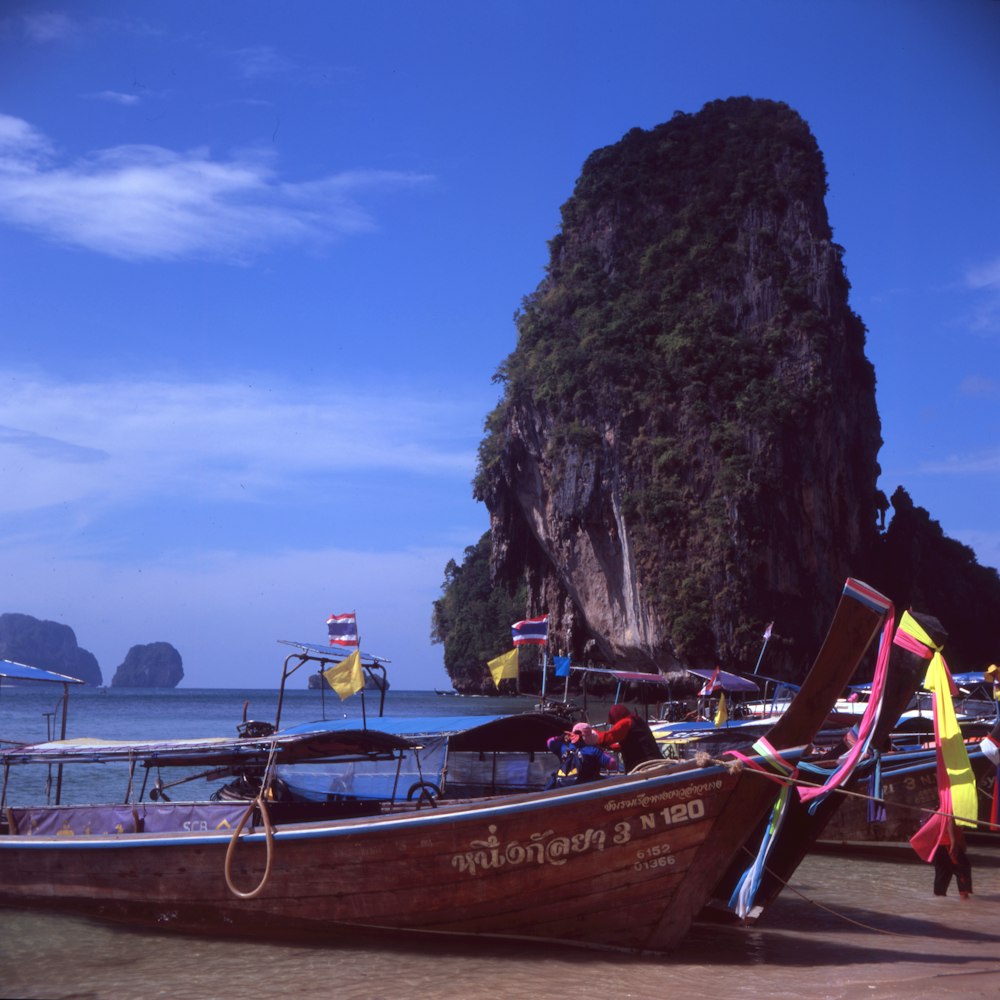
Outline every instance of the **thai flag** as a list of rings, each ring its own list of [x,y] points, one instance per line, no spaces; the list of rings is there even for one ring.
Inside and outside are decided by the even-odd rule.
[[[331,615],[327,620],[329,639],[329,645],[358,647],[359,639],[355,612],[339,615]]]
[[[719,679],[720,668],[717,665],[711,677],[705,684],[698,693],[698,697],[706,697],[716,692],[720,688]]]
[[[512,641],[515,646],[526,644],[536,644],[543,645],[547,642],[548,618],[547,614],[538,618],[523,620],[512,625]]]

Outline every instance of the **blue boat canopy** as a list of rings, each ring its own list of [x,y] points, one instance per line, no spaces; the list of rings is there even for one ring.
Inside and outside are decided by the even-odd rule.
[[[81,679],[4,659],[0,659],[0,677],[22,680],[79,684],[86,683]]]

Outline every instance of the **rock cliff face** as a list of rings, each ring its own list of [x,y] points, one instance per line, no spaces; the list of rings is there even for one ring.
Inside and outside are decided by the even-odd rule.
[[[946,536],[927,511],[914,505],[907,492],[900,486],[892,495],[892,520],[879,545],[880,567],[873,577],[900,608],[931,608],[950,631],[945,651],[947,662],[954,672],[982,670],[991,663],[1000,662],[1000,576],[995,568],[979,565],[972,549]]]
[[[28,665],[79,678],[87,683],[99,686],[102,682],[102,674],[96,657],[88,651],[79,647],[73,629],[66,625],[50,621],[40,620],[29,615],[17,613],[0,613],[0,657]]]
[[[881,444],[873,370],[864,353],[865,327],[848,306],[848,284],[826,215],[824,160],[805,122],[784,104],[747,98],[715,102],[646,132],[638,129],[588,159],[553,240],[547,276],[518,313],[518,345],[499,370],[505,395],[487,421],[475,491],[490,510],[493,572],[508,590],[527,582],[529,613],[549,612],[552,652],[567,651],[579,660],[643,668],[721,664],[752,668],[767,621],[776,621],[768,665],[789,676],[803,672],[821,640],[846,577],[866,575],[877,539],[877,454]]]
[[[129,650],[123,663],[119,665],[112,680],[112,687],[169,688],[176,687],[184,675],[181,656],[171,644],[166,642],[155,642],[149,644],[132,646]]]

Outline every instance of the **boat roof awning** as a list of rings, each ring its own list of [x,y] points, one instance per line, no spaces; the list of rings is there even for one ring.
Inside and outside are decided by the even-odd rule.
[[[297,648],[304,655],[310,659],[319,661],[340,662],[352,655],[353,650],[340,647],[300,642],[289,640],[277,640],[280,644],[287,645]],[[361,651],[360,658],[363,666],[379,666],[392,662],[386,658]]]
[[[500,715],[470,716],[383,716],[378,719],[378,724],[382,732],[413,738],[424,736],[449,736],[506,716]],[[350,730],[356,726],[356,720],[345,718],[318,720],[300,724],[282,729],[278,735],[289,735],[313,732],[334,732]]]
[[[565,719],[548,713],[535,712],[513,715],[459,716],[407,716],[379,718],[378,723],[382,731],[404,737],[417,745],[422,739],[446,737],[452,751],[507,752],[543,751],[547,739],[564,731],[569,725]],[[283,730],[281,734],[303,734],[311,732],[336,733],[353,724],[352,720],[339,719],[306,723]]]
[[[571,670],[586,674],[590,673],[613,677],[621,683],[629,682],[650,683],[669,687],[671,683],[667,678],[660,674],[637,671],[626,671],[606,668],[578,667],[572,666]]]
[[[965,688],[973,688],[981,686],[992,686],[992,680],[987,680],[984,671],[972,671],[974,672],[953,673],[952,678],[957,686]]]
[[[0,677],[21,680],[40,681],[44,682],[81,684],[85,683],[82,679],[0,658]]]
[[[732,692],[759,693],[759,686],[754,682],[736,674],[721,670],[705,670],[688,668],[688,673],[706,681],[714,680],[717,687],[723,690]]]
[[[260,738],[212,738],[148,741],[120,741],[85,738],[55,741],[12,748],[0,752],[0,761],[7,763],[47,762],[52,763],[104,763],[136,760],[146,766],[203,766],[226,767],[266,763],[274,746],[277,762],[281,764],[335,760],[347,758],[366,759],[375,754],[389,754],[414,747],[410,740],[380,731],[354,729],[340,732],[316,732]]]

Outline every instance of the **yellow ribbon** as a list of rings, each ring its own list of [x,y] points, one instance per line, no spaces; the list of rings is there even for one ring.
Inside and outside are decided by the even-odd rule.
[[[939,788],[939,795],[944,799],[945,793],[950,793],[950,809],[947,801],[941,801],[942,809],[951,813],[961,826],[975,826],[978,816],[978,801],[975,779],[953,705],[951,676],[941,650],[908,612],[904,612],[898,628],[932,650],[933,654],[922,686],[933,694],[935,729],[938,742],[939,761],[943,762],[948,788]],[[939,767],[939,784],[941,771]]]

